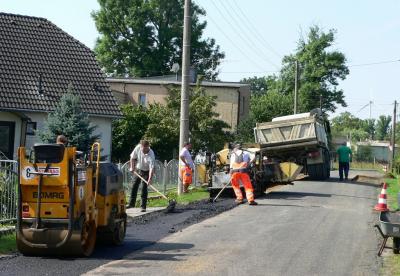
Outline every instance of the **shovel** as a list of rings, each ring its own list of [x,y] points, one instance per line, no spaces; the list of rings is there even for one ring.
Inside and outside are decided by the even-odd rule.
[[[213,203],[217,202],[216,201],[225,189],[230,183],[230,182],[231,181],[227,182],[216,196],[214,199],[210,199],[211,202]]]
[[[169,203],[166,209],[166,212],[169,213],[174,211],[176,205],[176,201],[173,199],[168,199],[168,197],[161,192],[151,184],[147,181],[135,171],[134,170],[134,174],[138,177],[151,188],[156,192],[161,195],[164,199],[168,200],[168,204]]]

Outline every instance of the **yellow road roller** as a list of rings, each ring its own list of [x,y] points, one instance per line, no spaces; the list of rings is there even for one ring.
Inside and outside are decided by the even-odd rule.
[[[97,237],[117,245],[122,244],[125,236],[127,220],[125,195],[122,183],[122,174],[114,164],[106,162],[100,162],[100,143],[94,143],[91,148],[90,154],[84,157],[73,147],[66,147],[61,144],[36,144],[28,156],[25,147],[19,147],[19,168],[17,228],[16,233],[18,250],[25,255],[59,255],[90,256],[94,249]]]

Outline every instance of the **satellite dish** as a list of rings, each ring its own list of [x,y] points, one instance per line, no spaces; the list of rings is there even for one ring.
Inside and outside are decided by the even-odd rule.
[[[180,65],[178,63],[174,63],[172,66],[171,71],[175,73],[177,73],[179,71],[180,67]]]

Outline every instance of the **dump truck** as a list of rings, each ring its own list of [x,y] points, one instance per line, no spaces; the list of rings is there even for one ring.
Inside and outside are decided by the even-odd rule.
[[[323,180],[330,177],[330,160],[329,143],[330,129],[329,122],[324,116],[320,108],[316,108],[309,112],[274,118],[271,122],[261,123],[257,123],[254,129],[255,142],[261,145],[261,147],[266,149],[266,155],[270,158],[282,162],[291,161],[304,167],[304,173],[309,175],[310,179],[317,180]]]
[[[125,194],[122,183],[122,174],[114,164],[107,162],[100,162],[100,143],[93,143],[90,154],[84,157],[73,147],[66,147],[61,144],[37,144],[29,154],[24,147],[20,147],[18,153],[19,161],[18,205],[16,234],[17,248],[24,255],[77,255],[90,256],[94,249],[97,239],[99,238],[116,245],[122,244],[125,236],[127,219],[126,210]]]
[[[330,159],[328,137],[330,132],[329,123],[324,117],[320,109],[315,109],[307,113],[286,116],[274,118],[272,122],[262,123],[257,123],[254,129],[255,143],[243,145],[243,150],[249,153],[253,162],[249,171],[250,176],[256,195],[263,194],[266,189],[278,185],[291,184],[301,172],[309,175],[311,179],[325,179],[330,177]],[[215,195],[226,185],[230,190],[229,158],[231,151],[230,147],[226,145],[225,149],[213,154],[209,153],[206,159],[206,164],[208,175],[208,188],[211,196]]]

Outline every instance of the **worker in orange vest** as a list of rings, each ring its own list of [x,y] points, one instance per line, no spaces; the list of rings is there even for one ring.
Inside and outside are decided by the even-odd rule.
[[[242,145],[239,143],[235,143],[234,147],[230,156],[230,163],[231,183],[235,193],[236,197],[235,203],[240,204],[244,203],[243,199],[243,195],[240,186],[240,181],[244,187],[246,193],[246,197],[249,205],[257,205],[257,202],[254,201],[254,197],[253,188],[248,172],[249,166],[251,162],[250,155],[242,150]]]

